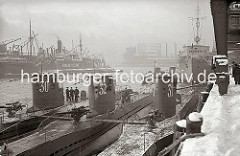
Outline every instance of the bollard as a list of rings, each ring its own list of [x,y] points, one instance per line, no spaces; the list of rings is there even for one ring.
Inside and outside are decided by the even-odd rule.
[[[178,132],[182,132],[182,133],[186,131],[186,120],[179,120],[181,121],[177,121],[175,125],[176,131]]]
[[[201,127],[203,122],[203,118],[201,114],[196,112],[192,112],[194,113],[190,113],[188,117],[186,119],[186,134],[201,133]]]
[[[222,95],[227,94],[228,90],[229,80],[229,75],[224,73],[218,73],[216,74],[217,76],[216,84],[217,82],[219,89],[219,94]]]

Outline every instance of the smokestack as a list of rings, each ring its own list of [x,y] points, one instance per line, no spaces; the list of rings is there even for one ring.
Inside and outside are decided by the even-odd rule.
[[[159,45],[159,53],[160,57],[163,55],[161,54],[162,52],[162,47],[160,42]]]
[[[62,41],[59,39],[57,42],[57,52],[60,53],[62,52]]]
[[[174,43],[175,47],[175,57],[177,57],[178,56],[177,51],[177,45],[178,44]]]
[[[168,57],[168,46],[166,42],[166,57]]]

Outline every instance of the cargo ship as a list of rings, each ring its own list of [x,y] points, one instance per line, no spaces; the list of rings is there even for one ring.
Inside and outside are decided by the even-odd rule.
[[[200,20],[204,18],[205,17],[199,17],[199,6],[198,4],[197,11],[197,17],[193,18],[191,18],[191,20],[196,21],[196,33],[193,33],[197,35],[194,38],[194,42],[192,45],[188,45],[184,46],[182,51],[179,52],[179,62],[178,60],[179,68],[182,73],[186,74],[191,80],[191,82],[188,82],[189,83],[195,82],[198,83],[199,81],[198,77],[199,73],[206,73],[207,77],[212,71],[211,70],[212,58],[216,53],[216,51],[214,49],[211,53],[210,50],[210,46],[200,44],[201,39],[199,31],[200,29]],[[187,82],[187,78],[183,80],[186,82]]]
[[[20,44],[14,44],[13,43],[21,39],[21,38],[10,40],[0,42],[0,78],[12,77],[21,76],[21,70],[26,73],[30,73],[39,72],[42,70],[47,71],[55,70],[78,69],[90,69],[92,70],[100,68],[106,68],[106,63],[103,56],[99,54],[89,55],[89,51],[83,50],[83,46],[81,36],[79,44],[75,47],[73,46],[71,50],[67,50],[63,45],[60,39],[57,40],[57,49],[53,46],[44,49],[43,46],[39,47],[39,42],[36,37],[39,34],[34,34],[31,27],[31,21],[30,24],[30,36],[28,40]],[[8,47],[9,44],[12,44],[12,47]]]

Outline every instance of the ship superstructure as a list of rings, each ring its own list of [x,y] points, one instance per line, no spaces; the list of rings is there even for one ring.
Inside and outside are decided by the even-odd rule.
[[[23,43],[23,45],[15,45],[14,42],[15,42],[22,39],[20,38],[16,39],[15,39],[8,41],[2,41],[0,44],[0,77],[4,77],[8,75],[11,76],[11,75],[20,74],[21,70],[22,69],[23,69],[27,72],[30,72],[37,71],[37,69],[35,66],[35,57],[30,57],[30,55],[23,55],[22,50],[30,41]],[[12,47],[7,48],[8,45],[12,43],[13,44]]]

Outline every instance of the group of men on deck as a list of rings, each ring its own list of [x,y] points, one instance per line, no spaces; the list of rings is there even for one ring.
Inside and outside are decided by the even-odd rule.
[[[75,88],[77,89],[73,90],[72,86],[69,91],[68,87],[65,88],[67,88],[66,91],[66,101],[74,102],[78,102],[79,95],[79,91],[77,87]]]
[[[240,65],[234,62],[233,61],[232,70],[232,75],[234,79],[236,85],[240,84]]]

